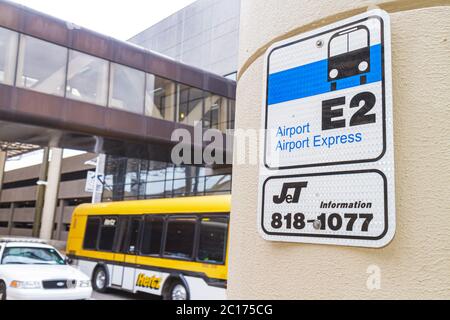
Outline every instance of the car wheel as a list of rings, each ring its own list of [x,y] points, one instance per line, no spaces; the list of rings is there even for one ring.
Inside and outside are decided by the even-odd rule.
[[[105,293],[107,291],[108,279],[108,275],[105,268],[103,267],[100,267],[96,268],[93,275],[92,284],[94,290],[101,293]]]
[[[175,281],[171,286],[168,296],[168,300],[177,300],[179,301],[184,300],[188,300],[188,291],[185,285],[183,284],[179,281]]]
[[[0,300],[5,300],[7,299],[6,286],[4,282],[2,281],[0,281]]]

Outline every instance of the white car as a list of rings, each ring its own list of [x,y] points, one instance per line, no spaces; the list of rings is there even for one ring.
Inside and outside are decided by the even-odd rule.
[[[31,239],[4,239],[0,238],[0,300],[83,300],[90,299],[92,292],[91,281],[85,274],[69,265],[70,260],[64,257],[53,247],[37,240]]]

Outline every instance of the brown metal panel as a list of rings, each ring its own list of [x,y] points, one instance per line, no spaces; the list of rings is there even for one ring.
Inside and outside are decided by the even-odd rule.
[[[19,30],[20,28],[21,21],[20,16],[21,12],[20,7],[11,6],[10,4],[2,2],[0,2],[0,25],[10,29]]]
[[[148,117],[146,120],[146,134],[157,140],[167,142],[171,140],[171,136],[173,131],[178,128],[185,128],[189,130],[192,136],[193,134],[193,128],[191,127],[181,125],[181,126],[176,123],[169,121],[162,120]]]
[[[197,69],[191,67],[189,68],[185,66],[181,65],[178,65],[177,72],[177,76],[176,78],[178,82],[191,86],[198,88],[205,88],[204,81],[205,77],[203,72],[201,72]]]
[[[14,105],[13,92],[11,89],[12,87],[1,84],[0,85],[0,114],[2,110],[12,110]]]
[[[99,131],[105,129],[105,117],[106,107],[102,107],[100,106],[73,100],[67,99],[66,98],[64,110],[64,115],[63,119],[65,123],[71,123],[71,130],[82,130],[82,128],[90,127],[95,130]]]
[[[146,63],[145,62],[147,53],[142,49],[128,45],[124,45],[119,42],[115,42],[114,56],[113,60],[117,63],[126,65],[130,67],[138,69],[142,71],[146,71],[145,70]]]
[[[113,58],[114,47],[113,40],[110,38],[88,30],[83,28],[71,30],[72,38],[71,48],[79,51],[99,57],[108,60],[112,60]]]
[[[120,110],[109,108],[105,118],[105,130],[113,137],[128,139],[146,140],[146,124],[144,115],[135,114],[127,112]]]
[[[65,99],[62,97],[52,96],[40,93],[25,89],[16,88],[17,96],[17,103],[15,107],[16,111],[24,116],[37,117],[41,118],[43,122],[47,123],[62,122],[63,118]]]
[[[69,33],[67,28],[66,23],[56,19],[51,18],[48,16],[38,14],[34,12],[27,11],[23,11],[23,24],[22,31],[26,34],[46,40],[66,47],[69,43]]]
[[[145,70],[148,72],[167,79],[174,80],[175,82],[177,75],[177,66],[175,62],[167,58],[161,57],[153,53],[149,53],[146,58],[146,65]]]

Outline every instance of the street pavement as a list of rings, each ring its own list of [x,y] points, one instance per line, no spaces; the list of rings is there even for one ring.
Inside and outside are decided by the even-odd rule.
[[[106,293],[99,293],[94,291],[92,295],[92,300],[159,300],[162,299],[158,296],[151,295],[142,293],[134,294],[118,290],[115,290],[111,289]]]

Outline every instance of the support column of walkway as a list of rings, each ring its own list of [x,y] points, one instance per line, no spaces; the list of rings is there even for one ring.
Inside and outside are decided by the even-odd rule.
[[[7,158],[7,152],[5,151],[0,150],[0,200],[1,198],[1,193],[2,191],[4,174],[5,166]]]
[[[63,149],[53,148],[51,150],[51,158],[49,164],[47,181],[44,200],[44,204],[42,216],[42,220],[40,234],[40,238],[46,240],[51,240],[54,227],[55,214],[56,210],[59,188],[61,172],[62,161],[63,155]]]

